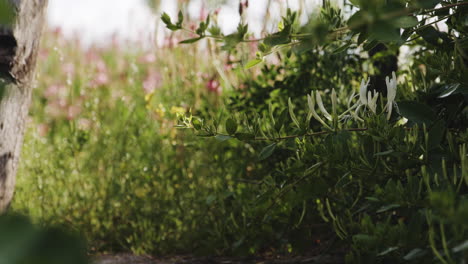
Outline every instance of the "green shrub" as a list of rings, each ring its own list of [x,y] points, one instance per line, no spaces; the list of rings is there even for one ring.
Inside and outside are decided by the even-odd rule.
[[[189,115],[181,118],[180,126],[194,129],[198,135],[215,137],[224,140],[239,140],[257,148],[259,165],[257,198],[247,211],[247,221],[253,229],[238,235],[239,242],[252,252],[260,251],[275,234],[279,246],[295,252],[305,251],[324,231],[311,223],[323,223],[333,228],[335,235],[341,241],[335,246],[347,248],[346,261],[350,263],[393,263],[411,261],[418,263],[438,262],[457,263],[467,258],[467,216],[468,166],[467,153],[468,89],[465,47],[466,30],[459,20],[467,11],[465,2],[441,3],[442,7],[434,8],[440,1],[407,1],[407,5],[401,1],[351,1],[359,9],[348,19],[346,27],[341,27],[340,13],[329,7],[325,8],[318,20],[310,23],[314,27],[299,27],[295,21],[297,14],[290,11],[283,19],[281,30],[261,40],[256,59],[246,64],[248,68],[261,62],[264,56],[283,48],[290,49],[297,55],[282,60],[280,66],[264,66],[259,76],[235,95],[225,121],[204,119]],[[383,74],[374,61],[402,45],[416,46],[411,64],[383,80],[383,86],[376,81],[369,86],[365,76]],[[210,36],[200,33],[200,37],[215,37],[230,47],[247,40],[245,26],[240,26],[237,34],[226,36],[220,35]],[[374,47],[383,44],[387,47],[364,62],[355,51],[363,49],[370,52]],[[448,32],[438,31],[429,18],[447,19]],[[310,49],[310,53],[300,54],[303,49]],[[343,60],[328,62],[340,56]]]

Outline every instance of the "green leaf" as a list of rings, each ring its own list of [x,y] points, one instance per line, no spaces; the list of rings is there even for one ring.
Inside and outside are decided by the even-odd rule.
[[[200,22],[198,29],[196,31],[197,34],[201,36],[203,36],[205,33],[205,29],[206,31],[207,25],[206,26],[205,22]]]
[[[245,69],[249,69],[263,62],[263,60],[259,59],[255,59],[250,61],[245,65]]]
[[[221,29],[220,27],[216,25],[212,25],[208,30],[209,33],[213,36],[220,36],[221,34]]]
[[[406,29],[402,32],[401,37],[401,42],[399,44],[401,45],[405,43],[411,36],[414,32],[410,27],[410,29]]]
[[[401,207],[400,206],[399,204],[389,204],[391,205],[387,205],[382,207],[375,212],[377,213],[381,213],[397,208]]]
[[[430,27],[427,27],[417,31],[418,34],[427,42],[435,46],[450,48],[450,45],[446,45],[444,44],[450,43],[451,39],[447,36],[447,33],[439,31],[432,26],[428,26]]]
[[[293,46],[291,50],[296,54],[300,55],[313,49],[316,45],[312,42],[307,39],[305,40],[303,40]]]
[[[263,43],[259,43],[258,46],[259,51],[263,53],[266,53],[270,51],[270,49],[267,45]]]
[[[289,43],[290,41],[289,33],[287,29],[284,29],[283,31],[270,35],[265,38],[263,43],[267,45],[268,46],[274,46],[278,45],[285,44]]]
[[[301,127],[299,122],[295,114],[293,109],[294,107],[291,101],[291,98],[288,99],[289,113],[291,118],[294,124],[300,129]]]
[[[177,26],[180,27],[181,27],[184,20],[184,17],[182,11],[179,11],[178,15],[178,19]]]
[[[399,17],[394,20],[392,24],[397,27],[402,28],[410,28],[415,26],[419,24],[419,22],[417,18],[413,16],[402,16],[404,17]]]
[[[408,261],[411,260],[422,257],[423,256],[427,254],[427,251],[419,248],[416,248],[412,250],[407,254],[403,257],[403,259]]]
[[[351,46],[352,42],[348,42],[346,43],[333,51],[334,52],[331,52],[335,54],[340,53],[345,51]]]
[[[360,10],[355,13],[349,18],[347,23],[349,28],[353,30],[357,31],[368,23],[368,17],[369,17],[368,13],[362,10]]]
[[[222,47],[222,50],[228,51],[234,48],[244,39],[237,33],[235,33],[226,36],[223,38],[224,44]]]
[[[442,92],[441,93],[438,97],[439,98],[445,98],[453,94],[457,91],[460,86],[460,83],[454,83],[456,84],[451,84],[445,85],[441,88]]]
[[[374,156],[385,156],[391,154],[395,152],[396,151],[392,149],[387,151],[381,152],[374,154]]]
[[[272,143],[274,144],[269,145],[262,149],[262,150],[259,155],[259,161],[264,160],[270,157],[274,152],[277,146],[277,143]]]
[[[377,256],[383,256],[388,254],[394,251],[399,249],[399,247],[390,247],[388,248],[382,252],[378,253]]]
[[[419,102],[413,101],[404,101],[398,103],[398,107],[401,115],[411,121],[420,124],[424,123],[429,124],[436,120],[437,116],[433,110],[427,105]]]
[[[173,30],[171,31],[176,31],[181,29],[182,28],[181,24],[177,23],[177,25],[173,24],[170,17],[167,13],[164,12],[161,16],[161,19],[168,29]],[[180,20],[180,17],[179,18]]]
[[[171,25],[173,25],[171,21],[171,19],[169,15],[165,12],[163,12],[162,16],[161,14],[161,19],[166,26]]]
[[[217,141],[223,142],[233,138],[233,137],[225,135],[216,135],[215,138]]]
[[[217,197],[215,195],[211,194],[210,196],[209,194],[206,198],[206,203],[207,205],[211,205],[212,203],[216,201]]]
[[[455,253],[467,250],[468,248],[468,240],[467,240],[453,248],[452,251]]]
[[[25,217],[13,215],[0,216],[0,262],[11,264],[27,263],[42,264],[46,263],[51,264],[56,263],[79,264],[86,264],[90,262],[86,253],[86,246],[82,239],[66,231],[56,227],[41,228],[32,224],[30,220]]]
[[[227,131],[229,135],[234,135],[237,131],[238,125],[235,119],[234,118],[230,118],[226,120],[226,131]]]
[[[196,38],[188,39],[178,42],[181,44],[188,44],[196,42],[204,38],[202,37],[198,37]]]
[[[370,30],[369,35],[370,33],[370,38],[376,40],[384,42],[398,42],[401,40],[400,36],[399,29],[395,28],[395,26],[390,23],[380,21],[374,24],[373,24]]]
[[[241,22],[240,24],[239,22],[237,29],[237,33],[240,37],[242,40],[244,37],[248,32],[248,24],[244,24]]]
[[[355,6],[358,7],[360,6],[360,0],[349,0],[350,3]]]
[[[280,132],[281,128],[283,127],[287,120],[288,116],[288,109],[283,109],[275,123],[275,130],[278,132]]]
[[[363,32],[359,33],[359,35],[357,41],[357,45],[360,45],[365,42],[368,38],[369,37],[367,32]]]
[[[337,182],[336,181],[335,188],[342,188],[347,185],[350,184],[351,180],[352,177],[350,177],[351,173],[352,172],[348,172],[341,176],[340,178]]]
[[[365,51],[369,51],[378,45],[379,43],[378,41],[372,40],[373,41],[369,41],[365,43],[363,47]]]
[[[374,197],[365,197],[365,199],[373,202],[379,202],[380,200],[378,198]]]
[[[15,13],[13,7],[9,2],[10,1],[2,0],[0,2],[0,24],[7,25],[11,25],[13,22],[15,17]]]
[[[202,128],[202,121],[200,119],[196,118],[195,118],[192,120],[192,124],[195,130],[201,130]]]

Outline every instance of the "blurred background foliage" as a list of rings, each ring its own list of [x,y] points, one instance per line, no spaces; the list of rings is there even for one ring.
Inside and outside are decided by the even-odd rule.
[[[38,77],[12,211],[26,215],[41,226],[62,226],[86,236],[89,253],[129,251],[139,254],[222,254],[226,255],[333,254],[350,263],[460,263],[467,258],[468,216],[467,97],[466,50],[466,1],[406,1],[396,1],[387,9],[383,1],[346,1],[342,11],[329,2],[320,12],[310,13],[311,20],[303,24],[296,21],[300,14],[282,9],[284,17],[276,32],[264,33],[257,42],[240,26],[239,32],[225,36],[200,18],[180,21],[185,30],[167,34],[163,46],[151,49],[136,45],[129,49],[115,42],[105,47],[81,47],[78,40],[64,38],[59,31],[48,30],[40,52]],[[398,108],[388,121],[385,114],[367,114],[362,123],[348,118],[325,134],[311,137],[307,133],[324,131],[323,124],[308,118],[307,95],[314,90],[322,95],[325,108],[332,109],[332,88],[337,91],[337,107],[341,113],[349,108],[349,97],[359,92],[361,79],[371,77],[373,90],[386,91],[385,81],[394,60],[397,60],[398,92],[396,100]],[[192,118],[191,129],[174,129],[183,116]],[[178,41],[200,37],[207,38],[198,44],[184,45]],[[160,2],[150,1],[152,8],[157,9]],[[419,16],[408,16],[406,7]],[[385,14],[398,13],[389,21]],[[347,130],[358,127],[365,130],[357,132]],[[439,25],[432,21],[445,17]],[[385,107],[379,100],[379,112]],[[254,60],[256,67],[246,67]]]

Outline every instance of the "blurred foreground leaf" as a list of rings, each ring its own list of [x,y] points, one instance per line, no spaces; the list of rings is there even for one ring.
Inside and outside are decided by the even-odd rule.
[[[13,21],[15,16],[14,11],[11,5],[5,0],[1,0],[0,3],[0,25],[8,25],[12,24]]]
[[[17,264],[61,264],[65,263],[72,264],[84,264],[89,263],[86,253],[86,246],[82,241],[74,236],[56,228],[40,229],[30,223],[26,217],[18,216],[2,216],[0,219],[0,263]]]

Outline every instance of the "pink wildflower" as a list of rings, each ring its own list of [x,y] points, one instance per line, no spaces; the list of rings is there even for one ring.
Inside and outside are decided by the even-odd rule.
[[[73,63],[66,63],[62,65],[62,71],[69,76],[73,76],[75,72],[75,67]]]
[[[77,105],[69,105],[67,111],[67,119],[69,120],[73,120],[77,117],[78,117],[81,112],[81,106]]]
[[[145,94],[149,94],[159,87],[161,87],[160,86],[162,82],[162,78],[160,73],[156,71],[152,70],[147,74],[147,75],[143,83],[143,87]]]
[[[141,63],[145,63],[148,64],[156,62],[156,55],[152,52],[150,52],[146,54],[139,58],[139,60]]]
[[[206,85],[207,88],[210,92],[221,93],[221,86],[218,80],[214,79],[212,79],[208,81]]]
[[[105,85],[109,83],[110,79],[107,73],[105,72],[99,72],[91,82],[91,86],[94,87],[104,86]]]
[[[89,119],[83,118],[79,118],[77,124],[78,122],[78,128],[82,130],[89,130],[91,127],[92,123]]]
[[[38,133],[41,137],[45,137],[48,133],[50,129],[51,128],[47,125],[48,124],[42,123],[37,126],[37,131]]]
[[[66,95],[67,90],[66,86],[59,84],[56,84],[49,86],[44,92],[43,94],[45,98],[50,99],[61,97],[62,97]]]
[[[203,3],[201,8],[200,11],[199,17],[200,21],[204,21],[206,20],[208,16],[208,12],[206,8],[204,3]]]

